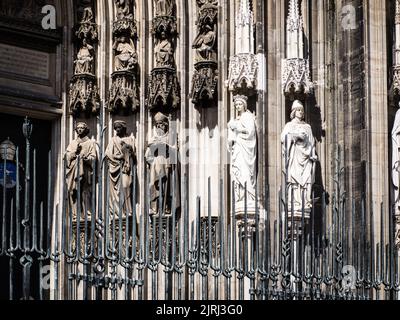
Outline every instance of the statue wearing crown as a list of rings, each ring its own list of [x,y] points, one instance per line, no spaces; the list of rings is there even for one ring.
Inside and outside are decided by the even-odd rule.
[[[178,154],[178,149],[175,141],[173,141],[172,137],[169,133],[169,118],[160,112],[155,115],[154,119],[155,123],[154,134],[148,145],[145,156],[149,171],[150,203],[150,214],[161,214],[169,215],[175,213],[171,211],[175,208],[177,211],[180,206],[179,177]]]
[[[234,98],[234,104],[236,111],[236,117],[228,123],[228,149],[231,154],[231,176],[234,183],[234,192],[236,207],[236,211],[242,211],[245,206],[248,208],[255,206],[256,174],[257,152],[257,144],[256,121],[255,115],[247,109],[247,96],[237,94]]]

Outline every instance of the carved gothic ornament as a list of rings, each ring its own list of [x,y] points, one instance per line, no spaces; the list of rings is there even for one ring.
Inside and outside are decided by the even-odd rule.
[[[192,91],[191,93],[192,101],[195,105],[210,106],[209,102],[217,100],[218,71],[217,69],[218,65],[217,61],[218,55],[217,41],[218,1],[214,0],[215,1],[197,1],[199,7],[198,12],[198,19],[197,23],[198,27],[198,33],[194,41],[192,46],[195,51],[195,70],[192,81]]]
[[[112,83],[111,88],[109,94],[109,99],[108,108],[110,112],[117,112],[121,109],[127,113],[132,112],[134,113],[138,111],[140,103],[139,99],[138,86],[136,82],[136,76],[134,72],[126,71],[117,71],[112,74]]]
[[[114,71],[111,76],[112,80],[109,96],[108,107],[109,111],[115,113],[121,110],[125,113],[135,112],[139,111],[138,82],[137,84],[138,75],[138,58],[136,46],[137,32],[137,25],[134,16],[134,5],[132,0],[114,0],[116,7],[116,19],[113,24],[113,36],[114,42],[113,47],[114,67]]]
[[[153,19],[151,31],[152,35],[156,38],[161,38],[163,31],[167,38],[176,37],[177,35],[177,26],[176,17],[172,16],[157,16]]]
[[[69,102],[70,112],[73,114],[78,114],[81,112],[88,114],[92,113],[94,114],[98,113],[100,102],[97,85],[97,80],[94,75],[86,74],[78,74],[73,77],[71,81],[69,93]]]
[[[243,53],[235,55],[230,58],[229,71],[229,75],[227,83],[229,90],[233,92],[246,91],[251,91],[255,90],[257,86],[258,68],[258,59],[256,55],[249,53]]]
[[[94,20],[94,15],[93,11],[91,7],[85,7],[81,21],[77,27],[77,31],[75,33],[76,37],[81,40],[83,39],[87,39],[88,41],[95,42],[98,40],[98,27]]]
[[[393,67],[393,75],[392,92],[396,95],[400,95],[400,65]]]
[[[299,59],[295,58],[293,59],[284,59],[282,62],[282,85],[283,91],[285,95],[290,96],[303,93],[307,95],[312,94],[314,87],[313,83],[311,81],[308,59]]]
[[[192,82],[193,82],[192,89],[192,102],[197,105],[201,104],[205,106],[212,101],[216,102],[218,96],[217,92],[218,84],[218,73],[217,66],[212,64],[208,65],[206,64],[202,65],[200,63],[196,66],[199,68],[195,70]]]
[[[96,61],[96,46],[98,38],[98,28],[95,22],[95,15],[91,6],[83,8],[80,22],[76,25],[75,30],[77,53],[74,62],[74,75],[70,82],[69,101],[70,113],[77,115],[81,112],[88,114],[97,113],[99,109],[99,96],[95,69]]]
[[[152,70],[149,81],[149,88],[147,101],[147,105],[149,109],[163,109],[167,107],[170,108],[175,109],[179,108],[180,104],[180,89],[178,80],[175,68],[156,68]]]

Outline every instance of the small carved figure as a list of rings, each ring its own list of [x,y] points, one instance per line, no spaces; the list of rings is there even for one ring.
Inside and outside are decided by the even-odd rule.
[[[93,72],[94,49],[93,46],[92,46],[88,44],[86,39],[84,37],[83,41],[82,46],[77,55],[77,60],[75,60],[75,74],[92,74]]]
[[[131,7],[132,5],[131,0],[114,0],[117,8],[117,15],[118,19],[131,18],[132,16]]]
[[[155,15],[158,16],[172,16],[173,14],[173,7],[172,0],[155,0]]]
[[[164,29],[161,33],[161,38],[156,45],[154,51],[155,51],[156,67],[173,67],[174,61],[173,53],[174,53],[172,45],[170,41],[167,37],[165,32]]]
[[[90,7],[86,7],[84,10],[82,19],[81,23],[93,23],[94,17],[92,9]]]
[[[76,220],[78,215],[78,182],[80,191],[79,195],[81,200],[80,203],[80,213],[79,215],[83,220],[87,212],[89,219],[93,208],[91,208],[91,190],[93,175],[93,164],[97,159],[96,142],[88,138],[89,130],[87,124],[83,122],[78,122],[75,129],[78,137],[70,143],[66,151],[65,157],[66,163],[66,176],[69,198],[69,206],[73,219]]]
[[[196,49],[196,62],[207,61],[216,61],[216,53],[215,49],[216,41],[216,34],[212,26],[206,24],[201,27],[201,31],[194,41],[193,45],[193,49]]]
[[[115,51],[115,71],[129,70],[133,69],[138,62],[136,50],[134,44],[132,40],[129,42],[126,36],[121,36],[123,37],[118,38],[115,43],[113,47]]]

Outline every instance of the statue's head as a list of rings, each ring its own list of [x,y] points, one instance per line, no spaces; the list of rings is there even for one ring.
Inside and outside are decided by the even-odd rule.
[[[81,138],[86,136],[88,135],[90,131],[88,125],[84,122],[78,122],[76,125],[75,130],[78,136],[79,137]]]
[[[169,128],[169,118],[160,112],[159,112],[154,116],[155,125],[157,132],[163,134],[167,133]]]
[[[114,126],[113,126],[115,131],[116,131],[117,136],[125,136],[127,131],[127,126],[126,122],[121,120],[118,120],[114,122]]]
[[[247,109],[247,105],[248,97],[243,95],[238,95],[234,96],[234,105],[236,110],[240,113],[245,112]]]
[[[304,120],[305,113],[304,111],[304,107],[302,102],[298,100],[296,100],[293,102],[291,114],[290,118],[292,119],[292,120],[296,118],[300,120]]]

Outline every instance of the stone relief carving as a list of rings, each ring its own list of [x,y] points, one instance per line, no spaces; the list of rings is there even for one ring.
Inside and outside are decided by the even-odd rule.
[[[105,155],[108,163],[109,183],[109,200],[110,214],[120,215],[119,209],[121,209],[121,216],[132,215],[132,188],[133,176],[137,172],[133,172],[135,160],[135,139],[133,135],[129,136],[127,134],[127,126],[125,121],[115,121],[113,127],[115,131],[115,135],[111,140],[106,148]]]
[[[244,211],[246,200],[248,209],[255,208],[256,169],[257,159],[257,143],[256,122],[254,114],[247,109],[247,96],[239,95],[234,97],[234,103],[237,113],[237,117],[228,123],[228,149],[231,154],[231,177],[234,184],[235,205],[236,213]]]
[[[149,171],[150,203],[150,214],[158,214],[161,212],[166,215],[173,214],[172,209],[178,209],[180,205],[179,179],[178,162],[178,150],[176,144],[170,142],[171,136],[169,133],[169,118],[160,112],[154,116],[155,127],[153,136],[148,145],[145,156]]]
[[[173,5],[172,0],[155,0],[155,15],[158,16],[173,16],[174,12],[174,8]]]
[[[284,160],[285,168],[287,168],[286,176],[287,190],[287,203],[289,215],[293,211],[295,217],[302,218],[302,210],[304,206],[305,218],[309,218],[312,207],[312,188],[315,178],[315,164],[318,159],[315,147],[315,140],[312,131],[311,126],[304,121],[304,106],[300,101],[296,100],[292,105],[291,120],[285,127],[281,135],[282,151],[282,155]]]
[[[211,101],[216,101],[217,97],[218,72],[217,55],[217,33],[218,11],[218,1],[198,1],[199,10],[198,11],[198,34],[195,39],[192,46],[195,51],[195,70],[192,82],[192,102],[196,105],[204,105]]]
[[[179,107],[180,103],[180,89],[178,79],[176,73],[175,56],[175,43],[177,35],[177,28],[175,12],[175,2],[172,0],[167,1],[157,1],[153,2],[154,6],[155,16],[152,22],[152,33],[155,40],[154,55],[155,66],[152,70],[149,79],[149,83],[146,104],[150,110],[158,108],[167,111],[173,110]],[[170,13],[170,15],[164,15],[164,13]]]
[[[136,46],[137,32],[136,22],[134,19],[133,1],[115,0],[115,4],[117,9],[117,19],[113,24],[113,35],[114,43],[113,47],[114,61],[114,71],[111,76],[112,82],[109,94],[108,108],[110,112],[116,112],[123,110],[125,113],[136,112],[139,108],[138,78],[138,58]]]
[[[76,36],[76,42],[79,48],[74,63],[74,75],[71,80],[69,93],[70,103],[70,112],[78,115],[81,111],[89,114],[92,113],[97,113],[99,106],[99,98],[96,75],[95,69],[96,55],[96,51],[95,46],[98,39],[98,33],[93,11],[92,7],[84,7],[80,22],[76,27],[75,38]]]
[[[87,218],[91,218],[91,210],[93,209],[91,204],[92,192],[92,187],[94,171],[93,165],[97,159],[96,142],[88,137],[89,131],[87,124],[83,122],[78,122],[75,129],[77,134],[77,138],[71,142],[67,148],[65,155],[66,167],[66,179],[68,191],[69,207],[69,211],[72,215],[73,221],[80,220],[84,220],[87,212]],[[78,203],[78,195],[79,193],[80,203]]]

